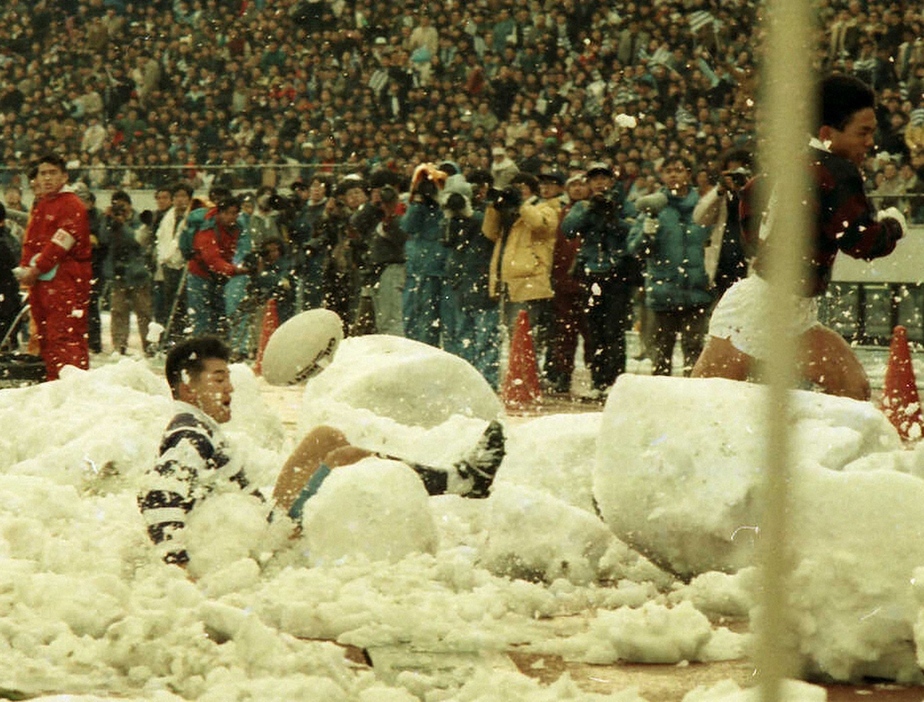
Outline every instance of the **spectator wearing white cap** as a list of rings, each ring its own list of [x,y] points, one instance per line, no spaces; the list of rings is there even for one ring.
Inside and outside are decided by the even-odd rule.
[[[492,151],[491,174],[494,180],[494,187],[501,190],[509,186],[519,170],[516,164],[509,154],[507,149],[503,146],[493,146]]]

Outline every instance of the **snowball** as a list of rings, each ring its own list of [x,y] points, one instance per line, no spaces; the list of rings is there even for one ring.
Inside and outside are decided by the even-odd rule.
[[[228,566],[240,560],[259,554],[271,528],[267,520],[268,507],[262,501],[248,494],[235,492],[212,495],[200,501],[188,517],[184,535],[186,547],[190,560],[189,571],[198,577]]]
[[[318,493],[306,502],[303,515],[304,539],[312,565],[332,564],[359,554],[373,561],[396,561],[411,553],[434,553],[437,546],[437,532],[429,506],[427,493],[418,475],[406,465],[396,461],[368,458],[355,464],[334,469],[322,484]]]

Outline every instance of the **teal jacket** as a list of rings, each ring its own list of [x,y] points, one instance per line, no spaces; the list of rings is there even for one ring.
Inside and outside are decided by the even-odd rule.
[[[641,257],[645,263],[645,305],[655,311],[670,311],[709,306],[713,298],[706,269],[704,252],[710,236],[709,228],[694,223],[692,218],[693,210],[698,200],[698,193],[691,188],[686,195],[682,197],[663,190],[668,197],[668,204],[657,216],[659,229],[652,235],[646,235],[643,230],[645,215],[638,216],[629,234],[628,245],[629,251]]]
[[[602,208],[588,201],[580,201],[574,204],[561,223],[561,231],[568,239],[579,238],[581,243],[576,258],[578,275],[594,276],[599,275],[611,276],[628,284],[639,285],[639,265],[637,257],[629,251],[627,241],[629,229],[624,219],[621,200],[611,196],[612,205],[608,208]]]
[[[442,242],[444,229],[444,213],[435,199],[422,202],[412,202],[399,222],[399,226],[408,235],[405,243],[406,269],[408,276],[425,277],[429,276],[442,278],[445,274],[447,251]]]

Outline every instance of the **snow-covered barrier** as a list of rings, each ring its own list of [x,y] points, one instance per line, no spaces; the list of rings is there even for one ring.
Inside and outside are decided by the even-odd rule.
[[[912,583],[913,572],[924,560],[924,481],[916,477],[921,451],[904,451],[892,426],[871,404],[795,390],[791,417],[795,457],[791,480],[790,532],[793,565],[789,604],[804,672],[848,680],[872,675],[909,681],[921,679],[912,632],[918,613]],[[764,429],[768,415],[766,388],[731,381],[622,376],[605,406],[594,476],[594,493],[602,516],[617,536],[684,578],[711,570],[734,571],[754,561],[761,519],[759,494],[766,449]]]

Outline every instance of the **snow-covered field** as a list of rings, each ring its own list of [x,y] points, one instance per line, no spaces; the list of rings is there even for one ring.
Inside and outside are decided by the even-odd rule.
[[[252,483],[269,487],[299,432],[322,421],[339,427],[357,444],[424,463],[449,465],[474,442],[489,419],[499,415],[507,430],[508,452],[489,500],[427,496],[409,467],[376,458],[336,471],[306,507],[303,535],[293,538],[285,522],[266,523],[266,505],[247,495],[206,500],[190,524],[190,572],[156,561],[134,501],[140,477],[151,464],[172,409],[165,382],[147,361],[127,359],[64,374],[59,382],[0,392],[0,691],[30,697],[70,694],[139,700],[640,700],[634,688],[588,693],[566,675],[548,685],[518,671],[504,652],[572,661],[679,664],[740,659],[751,651],[747,625],[762,581],[751,560],[761,521],[757,491],[762,465],[763,389],[737,383],[626,375],[618,382],[603,411],[511,419],[478,375],[465,376],[456,359],[435,350],[410,372],[392,351],[405,340],[366,336],[344,341],[332,366],[305,386],[294,429],[265,402],[265,383],[242,364],[232,368],[236,391],[228,434],[247,462]],[[792,422],[799,446],[792,479],[793,574],[789,601],[796,645],[804,674],[846,680],[869,675],[918,683],[924,656],[924,481],[924,450],[903,448],[888,422],[870,405],[797,391]],[[745,699],[734,682],[688,692],[688,702]],[[824,700],[823,689],[794,685],[789,699]],[[367,651],[372,667],[343,656],[346,649]],[[449,388],[440,380],[469,376]]]

